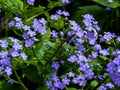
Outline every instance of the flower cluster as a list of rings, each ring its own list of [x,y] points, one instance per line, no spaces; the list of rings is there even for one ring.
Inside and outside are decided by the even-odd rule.
[[[46,85],[50,87],[50,90],[54,90],[63,89],[70,85],[71,83],[73,84],[77,84],[82,87],[86,86],[87,82],[87,80],[91,80],[93,78],[94,74],[94,73],[87,62],[86,58],[83,56],[77,55],[80,57],[78,57],[74,55],[72,57],[71,55],[68,59],[69,62],[71,63],[75,62],[73,63],[77,62],[79,67],[78,68],[78,72],[83,72],[83,74],[79,74],[81,73],[77,74],[75,73],[70,71],[70,72],[64,74],[59,77],[58,75],[57,77],[57,73],[60,67],[60,64],[58,62],[54,62],[53,60],[52,65],[52,67],[54,71],[55,72],[49,75],[50,79],[49,81],[46,81]],[[82,57],[86,59],[84,59],[82,61]]]
[[[53,61],[51,66],[53,70],[53,73],[48,75],[49,80],[46,81],[46,85],[50,87],[50,90],[55,90],[64,89],[68,86],[74,84],[83,87],[87,86],[87,83],[92,80],[97,78],[101,80],[105,79],[104,75],[99,75],[95,72],[94,71],[94,65],[96,64],[93,64],[94,60],[98,58],[104,57],[106,58],[110,56],[111,54],[115,56],[117,55],[114,60],[109,63],[106,70],[107,71],[114,82],[114,84],[116,84],[120,86],[119,78],[120,70],[119,64],[120,60],[120,50],[116,49],[115,51],[111,52],[109,47],[105,47],[101,44],[108,44],[113,40],[117,40],[115,41],[120,42],[120,36],[118,36],[113,33],[108,32],[104,32],[103,35],[99,35],[100,29],[100,28],[97,21],[96,21],[92,15],[88,14],[82,15],[83,17],[84,28],[81,28],[74,20],[70,20],[68,19],[69,13],[65,11],[59,10],[55,12],[57,13],[55,14],[50,16],[50,20],[53,21],[59,21],[59,19],[64,18],[64,20],[70,25],[66,28],[69,29],[65,34],[63,31],[54,30],[54,26],[53,28],[50,32],[50,40],[53,39],[57,41],[58,42],[60,41],[56,39],[59,39],[59,36],[70,38],[71,39],[67,41],[62,45],[68,45],[68,48],[64,48],[66,49],[65,53],[69,51],[69,46],[72,46],[76,48],[74,54],[72,53],[68,54],[66,63],[65,62]],[[0,43],[0,47],[8,49],[6,50],[2,50],[0,53],[0,71],[4,73],[9,77],[12,73],[12,65],[11,61],[13,57],[15,59],[19,57],[20,57],[24,60],[25,60],[29,57],[22,51],[23,47],[31,48],[36,41],[40,41],[41,37],[45,35],[47,32],[46,27],[47,29],[47,21],[43,18],[40,19],[34,18],[31,25],[22,23],[22,18],[17,17],[16,16],[12,22],[11,20],[8,24],[9,29],[10,28],[14,27],[20,30],[23,41],[18,41],[20,40],[10,37],[9,36],[10,44],[5,40],[1,40]],[[75,66],[75,69],[69,70],[61,75],[58,75],[61,66],[65,66],[67,61],[68,65],[69,64]],[[115,87],[112,84],[108,83],[109,84],[104,84],[99,87],[100,90],[107,88],[111,88]],[[27,0],[28,4],[33,5],[34,5],[34,0]],[[67,4],[71,2],[68,0],[61,0],[62,3],[66,3]],[[99,66],[101,66],[101,63],[95,63]]]
[[[113,61],[107,64],[107,70],[106,68],[107,72],[109,72],[110,77],[111,77],[115,84],[118,84],[116,85],[120,86],[120,75],[119,77],[120,71],[120,56],[117,56]]]
[[[114,85],[111,83],[108,83],[104,84],[100,86],[99,85],[99,90],[103,90],[112,89],[114,88]]]
[[[77,71],[79,72],[75,73],[70,71],[67,73],[66,73],[59,77],[57,75],[57,71],[59,71],[60,64],[59,66],[58,62],[55,63],[54,61],[52,64],[52,68],[54,69],[54,73],[49,76],[51,80],[52,81],[47,81],[46,84],[48,86],[53,90],[53,88],[56,89],[63,89],[71,83],[77,84],[82,87],[86,86],[87,82],[87,80],[91,80],[94,76],[94,73],[89,64],[90,60],[90,58],[85,56],[83,53],[86,51],[86,47],[84,47],[85,39],[88,39],[88,43],[95,46],[96,48],[100,49],[100,45],[94,45],[97,39],[97,35],[98,35],[97,33],[100,29],[97,24],[99,24],[94,20],[93,16],[92,16],[88,14],[87,14],[83,16],[84,18],[83,22],[86,23],[86,22],[89,24],[86,24],[86,28],[87,29],[83,30],[82,29],[76,22],[72,20],[68,20],[68,22],[69,22],[71,26],[70,25],[71,30],[67,32],[68,37],[72,37],[71,41],[72,41],[77,48],[77,53],[76,55],[72,55],[69,57],[68,58],[68,62],[72,64],[77,64],[75,63],[79,64],[77,66]],[[95,59],[98,55],[97,54],[97,52],[92,52],[92,55]],[[92,38],[90,39],[88,38],[90,38],[88,34],[91,34]],[[89,41],[94,40],[91,42]],[[53,82],[55,83],[52,83]]]
[[[6,34],[0,37],[0,75],[2,75],[2,80],[0,83],[7,84],[2,81],[8,80],[8,84],[13,84],[13,89],[15,85],[19,84],[18,87],[27,90],[32,89],[39,90],[37,89],[60,90],[66,90],[70,89],[71,90],[79,88],[79,89],[92,90],[92,89],[103,90],[112,89],[120,86],[120,51],[119,47],[120,43],[120,37],[114,33],[101,31],[99,25],[98,21],[96,21],[93,15],[87,14],[82,15],[83,19],[80,26],[76,21],[69,19],[70,14],[66,11],[61,10],[65,5],[71,3],[70,0],[57,0],[59,1],[51,0],[46,0],[48,1],[42,4],[46,6],[37,5],[35,0],[22,0],[15,3],[11,0],[11,2],[7,1],[8,2],[0,2],[1,23],[0,27],[4,27],[1,32]],[[107,11],[109,14],[112,8],[116,8],[118,6],[109,6],[114,4],[115,0],[107,0],[105,6]],[[94,7],[98,7],[99,11],[101,10],[101,7],[95,6]],[[6,13],[6,11],[9,11],[10,16]],[[90,12],[92,9],[93,7],[90,7]],[[55,13],[53,11],[59,9]],[[1,16],[5,14],[5,18]],[[30,86],[35,83],[37,85]],[[111,20],[116,23],[116,20]],[[84,8],[80,9],[84,11]],[[27,13],[31,11],[33,13]],[[41,1],[36,1],[39,3]],[[110,16],[114,15],[114,11],[112,15]],[[78,4],[76,3],[75,7]],[[12,85],[9,86],[12,88]],[[20,5],[17,3],[21,3]],[[20,11],[16,10],[20,9]],[[119,10],[116,11],[119,12]],[[31,7],[34,6],[36,7]]]
[[[34,41],[39,41],[38,37],[37,39],[36,36],[38,32],[39,34],[44,35],[46,32],[46,25],[47,21],[43,18],[39,19],[35,19],[33,20],[33,24],[34,25],[30,26],[23,24],[21,20],[23,20],[21,18],[17,17],[13,18],[16,20],[14,21],[10,21],[8,24],[9,28],[13,27],[14,26],[19,29],[23,29],[22,34],[22,36],[25,41],[24,40],[25,46],[25,47],[29,47],[34,46],[32,45],[36,42]]]
[[[77,84],[82,87],[86,86],[87,84],[87,80],[89,80],[93,79],[97,76],[98,79],[103,80],[104,80],[105,77],[102,75],[96,75],[92,69],[91,67],[94,67],[94,65],[91,66],[90,62],[94,62],[95,59],[100,58],[103,56],[105,57],[109,57],[111,54],[110,48],[109,47],[107,48],[103,46],[102,47],[102,43],[109,44],[110,41],[115,40],[118,42],[119,42],[119,36],[118,36],[113,33],[108,32],[104,32],[103,35],[99,35],[100,27],[98,26],[98,22],[96,21],[95,20],[92,15],[88,14],[83,15],[83,18],[84,16],[83,22],[85,25],[85,29],[82,29],[76,22],[72,20],[68,20],[68,21],[70,24],[70,29],[67,34],[68,37],[73,37],[70,39],[72,40],[63,44],[68,44],[68,46],[72,44],[77,47],[76,54],[72,55],[68,57],[68,62],[72,64],[77,64],[77,68],[78,72],[77,73],[73,73],[76,71],[70,71],[67,73],[62,74],[61,76],[57,76],[57,72],[59,71],[60,64],[57,62],[53,62],[52,65],[53,70],[54,68],[54,73],[49,76],[51,81],[46,81],[46,85],[50,87],[51,90],[56,89],[54,90],[63,89],[68,86],[72,83]],[[114,84],[118,84],[119,86],[119,64],[118,66],[119,60],[119,56],[116,58],[117,60],[115,64],[115,60],[114,60],[107,65],[107,71],[114,82]],[[100,86],[99,89],[102,90],[102,88],[113,88],[115,87],[111,84],[107,84]],[[112,52],[112,55],[117,55],[120,53],[118,48],[116,50]],[[58,33],[56,31],[52,31],[53,37],[58,37]],[[87,56],[86,53],[87,52],[88,52],[90,53]],[[86,42],[89,46],[87,48],[86,44]],[[100,62],[98,66],[101,66]],[[68,51],[69,51],[69,49],[65,50]],[[89,49],[93,51],[89,51]],[[96,65],[98,64],[97,62]],[[116,77],[118,78],[115,78]],[[63,80],[64,79],[66,80]]]
[[[71,81],[70,78],[74,77],[74,73],[70,72],[65,75],[63,75],[59,78],[57,75],[58,70],[60,66],[61,65],[57,62],[52,62],[52,67],[54,71],[55,72],[49,75],[50,79],[49,81],[46,81],[46,85],[50,87],[50,90],[56,90],[60,89],[63,90],[66,86],[70,84]]]
[[[9,44],[7,40],[0,40],[0,48],[1,46],[3,50],[0,51],[0,72],[3,74],[7,74],[5,75],[10,76],[12,73],[12,65],[11,60],[13,59],[17,59],[19,57],[20,59],[20,57],[24,60],[25,60],[29,57],[23,52],[22,51],[22,46],[19,40],[12,37],[9,37]]]
[[[70,14],[68,12],[64,11],[63,12],[60,8],[57,12],[56,10],[56,14],[50,16],[51,19],[54,20],[58,20],[61,15],[65,16],[66,17],[70,16]]]

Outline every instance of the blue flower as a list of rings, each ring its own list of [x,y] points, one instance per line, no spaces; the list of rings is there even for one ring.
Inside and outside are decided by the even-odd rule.
[[[53,38],[57,38],[59,33],[54,30],[52,30],[51,34]]]
[[[46,28],[44,24],[46,24],[45,20],[44,23],[42,19],[34,19],[33,24],[33,26],[32,26],[34,30],[35,31],[41,33],[43,36],[46,32]]]
[[[68,0],[62,0],[60,1],[64,4],[69,4],[71,2]]]
[[[77,56],[75,55],[73,55],[69,57],[68,60],[69,62],[73,63],[78,60]]]
[[[67,78],[63,78],[62,81],[63,84],[65,85],[69,85],[70,81],[71,80]]]
[[[24,60],[25,60],[29,57],[24,53],[20,53],[20,55],[23,59]]]
[[[16,50],[11,50],[10,52],[11,56],[16,57],[18,57],[20,55],[18,51]]]
[[[55,61],[57,62],[53,61],[51,67],[52,65],[52,68],[56,71],[59,69],[60,65],[57,61]]]
[[[30,5],[34,5],[34,2],[36,1],[32,0],[27,0],[27,3]]]
[[[58,20],[59,16],[58,14],[53,14],[55,15],[51,15],[50,18],[54,20]]]
[[[111,89],[115,87],[114,86],[112,83],[106,83],[105,86]]]
[[[13,46],[11,46],[15,49],[13,50],[21,50],[22,49],[22,45],[17,42],[13,43]]]
[[[14,21],[10,21],[8,24],[8,26],[10,29],[13,25],[14,27],[15,22]]]
[[[95,44],[94,47],[96,50],[101,50],[101,45],[99,44]]]
[[[8,42],[5,40],[0,40],[0,46],[3,48],[7,48],[8,46]]]
[[[68,77],[74,77],[75,74],[73,72],[69,72],[68,74],[67,72]]]
[[[104,86],[99,86],[99,90],[106,90],[108,89]]]
[[[120,71],[120,57],[116,57],[114,60],[107,64],[107,69],[106,70],[109,74],[109,75],[114,82],[114,84],[118,84],[116,85],[120,86],[120,75],[119,77]]]
[[[113,34],[109,32],[104,32],[104,34],[102,38],[107,41],[109,41],[116,36],[113,35],[115,34]]]
[[[4,51],[0,51],[0,57],[2,58],[6,58],[8,56],[8,52]]]
[[[30,26],[24,25],[22,27],[25,31],[28,30],[29,31],[30,30]]]
[[[5,70],[5,74],[6,72],[7,76],[10,76],[12,73],[12,69],[10,67],[6,67]]]
[[[25,46],[28,47],[32,47],[33,43],[34,45],[34,40],[30,39],[29,39],[25,41]]]
[[[99,53],[105,56],[111,55],[110,54],[108,49],[101,49],[103,50],[99,50]]]
[[[59,89],[64,89],[65,87],[65,86],[62,82],[58,81],[59,82],[54,82],[54,87],[58,88]]]

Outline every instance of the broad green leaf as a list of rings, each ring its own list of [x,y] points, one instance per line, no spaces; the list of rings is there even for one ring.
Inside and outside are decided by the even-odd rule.
[[[50,39],[51,33],[50,27],[49,29],[48,27],[46,34],[42,36],[42,40],[43,42]]]
[[[62,29],[64,27],[65,23],[63,19],[60,19],[59,22],[59,28]]]
[[[50,14],[47,10],[47,12],[45,12],[45,16],[46,16],[48,23],[50,20]]]
[[[53,73],[53,69],[52,69],[50,64],[46,65],[48,64],[44,65],[43,65],[39,62],[36,64],[38,65],[37,68],[39,70],[41,70],[44,75],[47,75],[51,73],[52,71]]]
[[[62,3],[57,1],[52,1],[54,2],[50,2],[48,5],[48,8],[60,7],[64,5]]]
[[[46,63],[46,61],[44,59],[45,54],[45,50],[46,46],[44,45],[43,44],[42,48],[41,48],[35,52],[36,56],[35,58],[37,63],[38,62],[39,62],[43,65],[47,64]],[[36,63],[35,62],[35,64],[36,64]]]
[[[6,1],[7,0],[0,0],[0,4]]]
[[[105,60],[109,60],[109,58],[105,56],[100,55],[100,57],[101,59],[107,61]]]
[[[36,83],[40,82],[40,73],[39,75],[38,71],[36,67],[38,66],[35,67],[34,65],[30,65],[24,64],[23,66],[23,63],[21,67],[24,74],[28,79],[29,80],[34,83]]]
[[[0,8],[3,8],[5,4],[5,0],[0,0]]]
[[[75,88],[74,87],[67,87],[66,90],[78,90],[78,89]],[[79,89],[79,90],[81,90]]]
[[[45,42],[49,45],[50,48],[56,48],[55,45],[55,43],[53,43],[50,41],[46,40]]]
[[[93,80],[90,84],[91,87],[96,87],[98,84],[99,83],[95,80]]]
[[[50,89],[46,86],[41,86],[36,89],[37,90],[48,90]]]
[[[33,18],[43,13],[45,9],[45,7],[41,6],[37,7],[32,7],[31,9],[27,9],[25,12],[25,16],[26,15],[28,20],[27,21],[31,18],[31,20],[33,16]]]
[[[65,24],[65,20],[61,15],[58,20],[51,20],[50,22],[51,28],[52,26],[55,30],[59,31],[64,28]]]
[[[0,81],[0,90],[21,90],[19,88],[5,82],[4,81]]]
[[[110,7],[111,8],[115,8],[120,7],[120,1],[118,0],[114,0],[114,2],[110,2],[112,3],[108,2],[108,0],[92,0],[95,2],[104,6]]]
[[[38,61],[35,57],[33,58],[32,58],[29,60],[24,60],[24,64],[25,62],[27,65],[31,65],[29,64],[36,66],[36,65]]]
[[[29,57],[30,58],[32,58],[34,54],[33,53],[32,49],[30,48],[24,48],[24,50]]]
[[[18,14],[22,15],[23,11],[23,2],[20,0],[6,0],[7,5],[9,9],[11,9],[14,13],[18,13]]]
[[[44,48],[39,49],[36,53],[37,57],[40,59],[42,59],[45,53],[45,52]]]

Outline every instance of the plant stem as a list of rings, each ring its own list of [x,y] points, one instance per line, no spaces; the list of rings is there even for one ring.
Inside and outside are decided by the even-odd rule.
[[[21,83],[15,80],[10,77],[7,77],[8,79],[13,81],[15,83],[19,84]]]
[[[119,17],[119,8],[116,8],[116,17]]]
[[[18,80],[22,87],[26,90],[28,90],[28,89],[22,82],[16,71],[14,71],[15,74]]]
[[[42,14],[51,10],[52,9],[48,9],[48,10],[41,12],[27,19],[26,22],[27,22],[36,17]]]
[[[7,37],[9,33],[8,26],[8,22],[7,13],[5,13],[5,37]]]
[[[23,7],[24,12],[26,9],[26,0],[24,0]]]

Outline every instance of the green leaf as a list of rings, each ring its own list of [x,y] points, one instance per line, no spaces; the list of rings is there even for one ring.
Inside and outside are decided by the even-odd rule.
[[[5,0],[0,0],[0,8],[3,8],[5,5]]]
[[[6,1],[4,0],[0,0],[0,4]]]
[[[115,1],[111,3],[109,2],[107,1],[109,0],[92,0],[95,2],[104,6],[110,7],[111,8],[115,8],[120,7],[120,1],[118,0],[113,0]]]
[[[48,90],[50,89],[46,86],[41,86],[36,89],[37,90]]]
[[[58,20],[51,20],[50,22],[50,26],[54,28],[55,30],[59,31],[65,27],[65,19],[61,16],[60,15]]]
[[[0,81],[0,90],[18,90],[20,89],[16,87],[3,81]]]
[[[74,87],[67,87],[66,90],[78,90],[78,89],[75,88]],[[79,90],[81,90],[79,89]]]
[[[45,9],[45,7],[41,6],[37,7],[32,7],[31,9],[27,9],[25,12],[25,15],[28,17],[26,18],[30,18],[36,16],[37,14],[41,14]]]
[[[50,14],[47,10],[45,13],[45,17],[46,16],[48,23],[50,20]]]
[[[107,61],[105,60],[109,60],[109,58],[105,56],[100,55],[99,57],[104,60]]]
[[[93,80],[90,84],[91,87],[96,87],[98,84],[99,83],[95,80]]]
[[[60,7],[61,6],[62,8],[63,4],[62,3],[57,1],[52,1],[54,2],[51,2],[48,4],[48,8]]]
[[[54,48],[55,49],[56,48],[54,43],[53,43],[50,41],[46,40],[45,42],[51,47],[49,48]]]
[[[40,47],[35,50],[35,53],[39,59],[42,59],[45,53],[46,46],[44,45],[41,46],[41,47],[38,45],[35,47],[39,46],[37,47]]]
[[[47,28],[47,30],[46,34],[42,36],[42,40],[44,43],[45,40],[49,40],[51,35],[51,31],[50,28]]]
[[[6,0],[6,1],[8,8],[10,8],[14,13],[18,13],[18,14],[22,15],[23,9],[23,2],[20,0]]]
[[[28,79],[29,80],[34,83],[36,83],[40,82],[40,74],[38,72],[37,68],[33,65],[22,64],[22,66],[21,67],[24,74]]]
[[[59,28],[62,29],[64,27],[65,23],[63,19],[60,19],[59,22]]]

